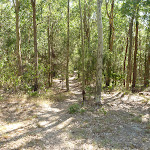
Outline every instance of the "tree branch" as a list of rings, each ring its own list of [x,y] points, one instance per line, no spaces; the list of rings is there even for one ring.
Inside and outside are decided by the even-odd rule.
[[[108,2],[106,2],[106,11],[109,18],[110,18],[110,16],[108,12]]]

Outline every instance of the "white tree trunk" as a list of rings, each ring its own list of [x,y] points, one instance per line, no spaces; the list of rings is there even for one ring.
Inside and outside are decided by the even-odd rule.
[[[98,43],[97,58],[97,68],[96,83],[96,103],[99,103],[100,105],[101,101],[101,91],[102,75],[102,64],[103,66],[102,61],[103,45],[103,31],[102,22],[102,18],[101,9],[103,0],[97,0],[97,18],[98,34]]]

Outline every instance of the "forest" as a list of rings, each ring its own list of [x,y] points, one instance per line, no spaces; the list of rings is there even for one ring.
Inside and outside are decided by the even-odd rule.
[[[30,149],[37,150],[81,149],[88,150],[110,150],[133,149],[146,150],[150,149],[150,48],[150,0],[53,0],[1,0],[0,3],[0,103],[0,150],[7,150],[11,149],[18,150]]]

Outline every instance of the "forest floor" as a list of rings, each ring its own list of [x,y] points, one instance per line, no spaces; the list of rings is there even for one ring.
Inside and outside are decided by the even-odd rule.
[[[121,92],[102,93],[102,99],[103,106],[97,110],[95,107],[91,96],[84,106],[78,113],[71,114],[67,111],[72,107],[81,103],[82,98],[79,81],[78,83],[73,76],[70,80],[70,92],[66,92],[57,87],[61,84],[59,80],[55,80],[55,87],[44,94],[43,95],[31,97],[27,95],[10,95],[1,91],[0,95],[0,150],[70,150],[109,150],[113,149],[120,150],[128,150],[132,149],[143,150],[150,150],[150,100],[150,95],[128,94],[124,94]]]

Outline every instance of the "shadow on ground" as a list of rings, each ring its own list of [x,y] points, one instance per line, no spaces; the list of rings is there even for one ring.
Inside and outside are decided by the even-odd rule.
[[[81,102],[81,94],[76,84],[75,87],[72,80],[72,87],[74,94],[69,97],[63,102],[58,102],[51,104],[47,103],[43,103],[39,105],[28,100],[26,101],[20,100],[22,99],[1,102],[0,105],[0,149],[4,150],[15,149],[13,150],[28,149],[39,150],[48,149],[78,149],[76,150],[85,149],[85,150],[92,149],[131,149],[148,150],[150,147],[150,137],[149,112],[149,105],[145,105],[137,100],[134,100],[138,97],[132,97],[128,95],[122,97],[120,92],[113,95],[105,95],[104,93],[103,107],[97,110],[91,105],[87,101],[84,107],[86,111],[82,115],[81,113],[71,114],[68,113],[68,109],[71,104],[78,103],[79,99]]]

